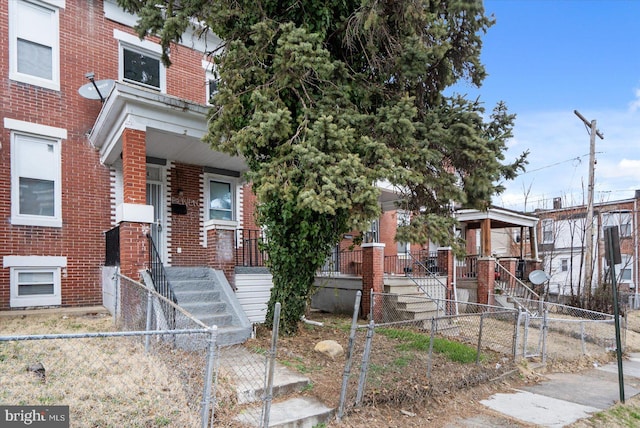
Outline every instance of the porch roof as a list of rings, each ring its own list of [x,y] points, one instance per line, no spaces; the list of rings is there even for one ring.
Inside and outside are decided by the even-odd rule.
[[[122,137],[124,129],[134,129],[146,132],[146,156],[156,158],[171,160],[189,164],[207,166],[240,172],[248,170],[246,163],[241,156],[232,156],[213,150],[201,140],[207,131],[207,112],[210,107],[143,88],[136,85],[115,81],[114,87],[108,95],[89,135],[89,140],[100,152],[100,159],[102,163],[109,165],[120,159],[122,151]]]
[[[539,218],[514,211],[496,207],[489,207],[486,211],[482,211],[474,209],[465,209],[457,210],[454,215],[457,220],[465,225],[469,229],[475,229],[480,228],[484,220],[489,219],[492,229],[497,229],[513,227],[536,227]]]

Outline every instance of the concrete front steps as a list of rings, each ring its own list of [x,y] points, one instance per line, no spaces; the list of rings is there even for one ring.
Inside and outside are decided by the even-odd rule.
[[[217,344],[223,346],[242,343],[251,336],[252,326],[240,305],[231,287],[223,273],[206,267],[165,267],[167,278],[176,298],[177,304],[207,326],[218,326]]]
[[[289,428],[312,428],[320,424],[328,422],[333,416],[334,411],[315,398],[306,396],[300,396],[299,393],[309,385],[309,379],[276,363],[273,380],[272,401],[268,427]],[[262,399],[265,394],[264,387],[264,371],[254,369],[265,364],[265,356],[252,353],[245,348],[232,347],[222,349],[220,371],[229,375],[235,385],[237,404],[250,404],[234,419],[244,425],[254,427],[260,427],[263,404]]]
[[[423,329],[428,330],[432,328],[432,318],[437,318],[445,315],[443,308],[439,308],[437,302],[428,297],[445,300],[445,290],[437,279],[433,278],[385,277],[384,291],[392,296],[385,296],[383,322],[415,321],[416,325]],[[454,335],[459,333],[458,326],[451,320],[438,320],[436,327],[442,334]],[[416,282],[420,283],[422,287],[417,286]],[[445,281],[446,277],[439,280]]]

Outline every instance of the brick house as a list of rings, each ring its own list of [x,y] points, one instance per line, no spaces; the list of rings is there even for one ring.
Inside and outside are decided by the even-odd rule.
[[[210,33],[205,39],[186,33],[181,45],[172,47],[172,67],[165,69],[160,60],[160,47],[152,37],[142,41],[134,34],[135,17],[122,11],[113,0],[13,0],[0,3],[1,118],[0,143],[0,198],[6,202],[0,209],[5,220],[0,226],[2,268],[0,272],[0,309],[51,306],[102,305],[101,269],[105,262],[105,233],[115,229],[120,241],[120,264],[123,274],[139,279],[139,270],[146,267],[149,244],[144,235],[150,232],[158,246],[163,262],[169,265],[206,265],[232,272],[236,230],[255,227],[252,217],[254,198],[242,179],[244,160],[213,151],[199,140],[206,131],[207,102],[215,84],[205,53],[221,42]]]
[[[535,214],[540,220],[538,228],[539,249],[544,269],[551,277],[549,284],[550,294],[566,295],[577,294],[579,285],[583,291],[585,270],[584,264],[586,215],[586,205],[563,207],[561,198],[556,198],[552,209],[537,210]],[[622,263],[615,266],[620,291],[635,291],[639,280],[638,275],[638,205],[640,201],[640,191],[636,191],[633,198],[594,204],[593,243],[593,288],[603,282],[609,282],[605,257],[604,226],[618,226]]]

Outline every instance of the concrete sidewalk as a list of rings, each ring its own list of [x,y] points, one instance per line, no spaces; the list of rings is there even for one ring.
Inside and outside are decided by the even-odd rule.
[[[581,373],[562,373],[548,374],[545,381],[508,393],[495,394],[488,399],[480,402],[485,406],[507,417],[498,425],[495,418],[476,417],[460,421],[450,427],[520,426],[514,421],[523,421],[523,426],[564,427],[580,419],[589,417],[594,413],[609,408],[619,401],[620,394],[617,363],[613,362]],[[640,354],[631,354],[623,363],[625,400],[640,393]]]

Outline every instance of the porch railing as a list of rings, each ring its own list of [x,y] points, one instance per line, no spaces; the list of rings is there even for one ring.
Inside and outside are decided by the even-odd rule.
[[[105,232],[105,266],[116,266],[120,264],[120,242],[119,225]]]
[[[340,250],[337,246],[332,252],[318,272],[318,274],[323,276],[342,275],[349,275],[362,276],[362,250]]]
[[[167,276],[162,260],[156,247],[151,234],[147,234],[149,246],[149,264],[150,268],[149,273],[153,282],[156,291],[164,297],[172,302],[177,304],[177,299],[169,282]],[[160,304],[162,307],[164,314],[171,329],[175,328],[175,307],[171,305],[167,302],[161,301]]]
[[[442,274],[446,273],[446,269],[438,264],[438,253],[433,251],[423,250],[419,251],[413,252],[398,255],[384,256],[384,273],[388,275],[402,275],[423,276],[428,276],[432,274]]]
[[[477,263],[478,255],[468,255],[460,259],[456,259],[456,278],[477,278]]]
[[[236,241],[235,245],[236,257],[236,266],[255,267],[263,267],[267,258],[267,252],[261,249],[261,245],[264,239],[263,230],[239,229],[236,232]]]

